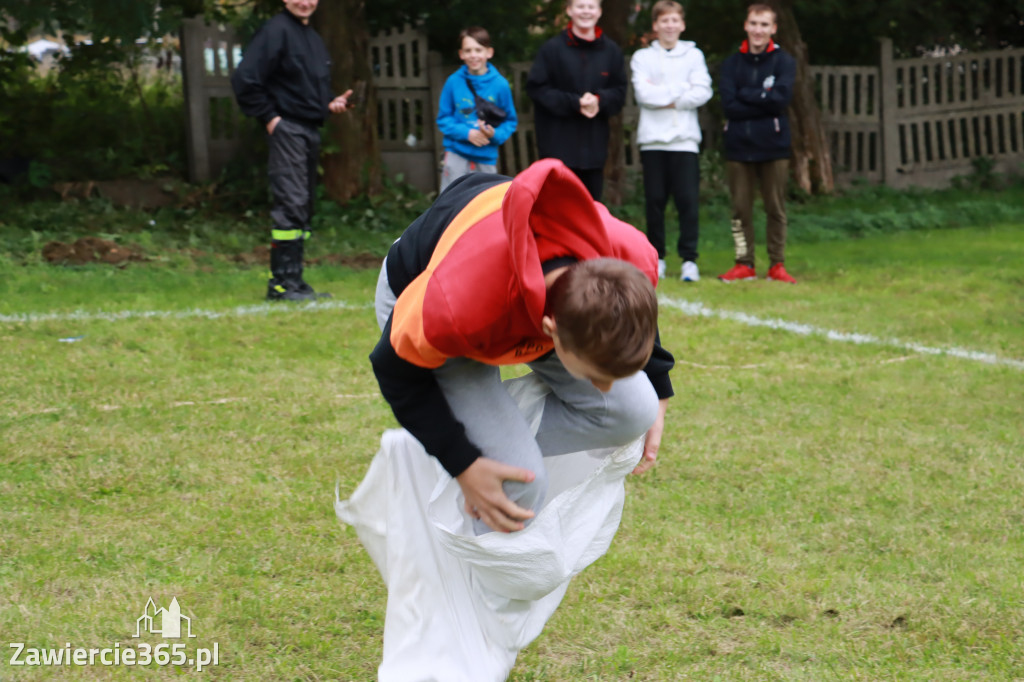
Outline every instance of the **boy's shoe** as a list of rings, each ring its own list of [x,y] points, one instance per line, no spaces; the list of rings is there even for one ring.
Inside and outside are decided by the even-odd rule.
[[[687,282],[695,282],[700,280],[699,268],[695,262],[691,261],[685,261],[682,266],[681,280]]]
[[[770,268],[766,277],[767,280],[776,281],[793,284],[797,281],[787,273],[783,263],[780,262],[775,264]]]
[[[663,259],[658,259],[658,274],[659,280],[664,278],[666,274],[666,261]]]
[[[266,299],[269,301],[303,301],[316,300],[317,294],[310,289],[309,291],[301,291],[296,281],[272,278],[268,282]]]
[[[325,292],[316,292],[305,280],[300,278],[298,282],[297,290],[302,294],[312,294],[315,298],[319,299],[332,298],[332,294]]]
[[[727,272],[717,277],[722,281],[729,283],[745,280],[751,280],[756,278],[756,273],[753,267],[746,265],[737,263]]]

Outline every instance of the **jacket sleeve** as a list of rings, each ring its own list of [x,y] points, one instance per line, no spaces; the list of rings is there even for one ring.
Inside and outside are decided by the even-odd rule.
[[[436,120],[439,129],[443,136],[450,139],[463,141],[468,139],[471,128],[465,122],[465,118],[458,112],[455,97],[455,86],[452,78],[448,78],[445,83],[441,92]]]
[[[767,114],[762,108],[752,105],[740,99],[736,81],[736,59],[728,59],[721,67],[720,74],[719,91],[721,98],[723,112],[727,120],[731,121],[755,119],[763,117]]]
[[[782,53],[774,61],[772,74],[774,81],[770,88],[765,88],[762,82],[759,86],[736,88],[735,78],[723,78],[721,86],[723,110],[729,120],[741,120],[775,116],[784,113],[792,98],[795,81],[795,62],[788,54]],[[727,104],[725,92],[728,85],[732,85],[731,96],[731,103]]]
[[[267,82],[271,74],[277,69],[283,46],[282,36],[268,24],[258,31],[245,51],[242,60],[231,77],[231,82],[239,107],[243,114],[257,119],[265,125],[278,115],[272,98],[267,88]]]
[[[621,52],[617,47],[609,52],[613,52],[612,62],[609,66],[609,80],[607,86],[598,90],[595,94],[599,99],[599,116],[610,117],[617,115],[622,109],[625,103],[627,88],[627,80],[624,61]]]
[[[528,96],[539,106],[556,116],[564,117],[581,116],[578,94],[559,89],[552,81],[554,74],[550,62],[557,58],[549,42],[542,46],[533,62],[528,77],[526,87]]]
[[[678,96],[669,83],[654,84],[652,80],[651,61],[646,54],[646,50],[640,50],[635,53],[631,59],[632,82],[637,103],[643,108],[654,109],[663,108],[673,104]]]
[[[505,110],[507,117],[500,125],[495,128],[495,133],[491,141],[492,145],[499,146],[505,142],[516,130],[518,126],[518,119],[516,110],[510,87],[506,81],[503,82],[496,104]]]
[[[451,476],[456,477],[472,464],[482,453],[467,437],[464,426],[454,416],[432,370],[413,365],[397,355],[390,342],[391,322],[389,318],[378,344],[369,357],[382,393],[399,423],[419,441],[430,455],[434,456]]]
[[[749,105],[757,107],[764,115],[774,116],[784,113],[792,98],[794,89],[796,72],[795,60],[786,53],[781,53],[774,61],[774,68],[772,74],[774,81],[770,88],[743,88],[738,93],[738,98]]]
[[[713,95],[711,78],[707,68],[704,56],[700,50],[696,50],[696,59],[688,73],[681,94],[675,102],[676,109],[695,109],[707,103]]]
[[[660,345],[660,331],[656,337],[653,353],[644,370],[656,392],[659,399],[666,399],[674,396],[674,390],[668,373],[674,365],[674,356]]]

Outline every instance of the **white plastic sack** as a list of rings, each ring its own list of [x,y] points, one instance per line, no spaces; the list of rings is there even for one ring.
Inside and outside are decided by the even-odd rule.
[[[348,500],[335,499],[338,519],[354,527],[388,587],[382,663],[377,671],[380,682],[477,682],[506,680],[520,649],[537,637],[565,594],[570,579],[606,552],[619,525],[624,497],[624,480],[642,455],[642,439],[624,447],[545,458],[549,476],[548,502],[525,530],[509,534],[495,532],[475,537],[458,483],[404,429],[384,432],[380,448],[361,484]],[[547,387],[529,375],[506,384],[536,428]]]

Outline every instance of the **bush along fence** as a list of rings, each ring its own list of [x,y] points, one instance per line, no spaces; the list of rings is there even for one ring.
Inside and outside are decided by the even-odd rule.
[[[946,185],[953,177],[970,173],[977,158],[991,159],[995,170],[1012,170],[1024,161],[1024,49],[895,60],[891,40],[881,39],[879,67],[812,66],[832,153],[834,174],[839,184],[848,184],[858,178],[898,188],[912,186],[937,187]],[[392,175],[398,174],[423,191],[435,191],[442,140],[435,123],[437,103],[447,72],[438,53],[429,51],[425,33],[409,26],[374,36],[369,49],[377,97],[377,129],[383,161]],[[242,45],[231,29],[206,25],[199,19],[186,21],[181,31],[190,181],[199,182],[214,178],[245,142],[241,121],[228,80],[241,55]],[[531,100],[524,94],[529,61],[500,68],[511,85],[519,117],[518,131],[501,147],[498,171],[511,176],[537,159]],[[624,159],[628,170],[640,166],[635,134],[639,111],[630,86],[623,115],[626,134]],[[706,146],[719,139],[713,121],[702,115]]]

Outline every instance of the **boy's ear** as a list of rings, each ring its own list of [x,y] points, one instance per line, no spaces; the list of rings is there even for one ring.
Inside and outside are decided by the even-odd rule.
[[[488,60],[492,60],[494,55],[494,49],[492,48],[487,48],[487,58]]]
[[[542,318],[542,331],[548,336],[553,338],[557,332],[557,326],[553,317],[545,314]]]

